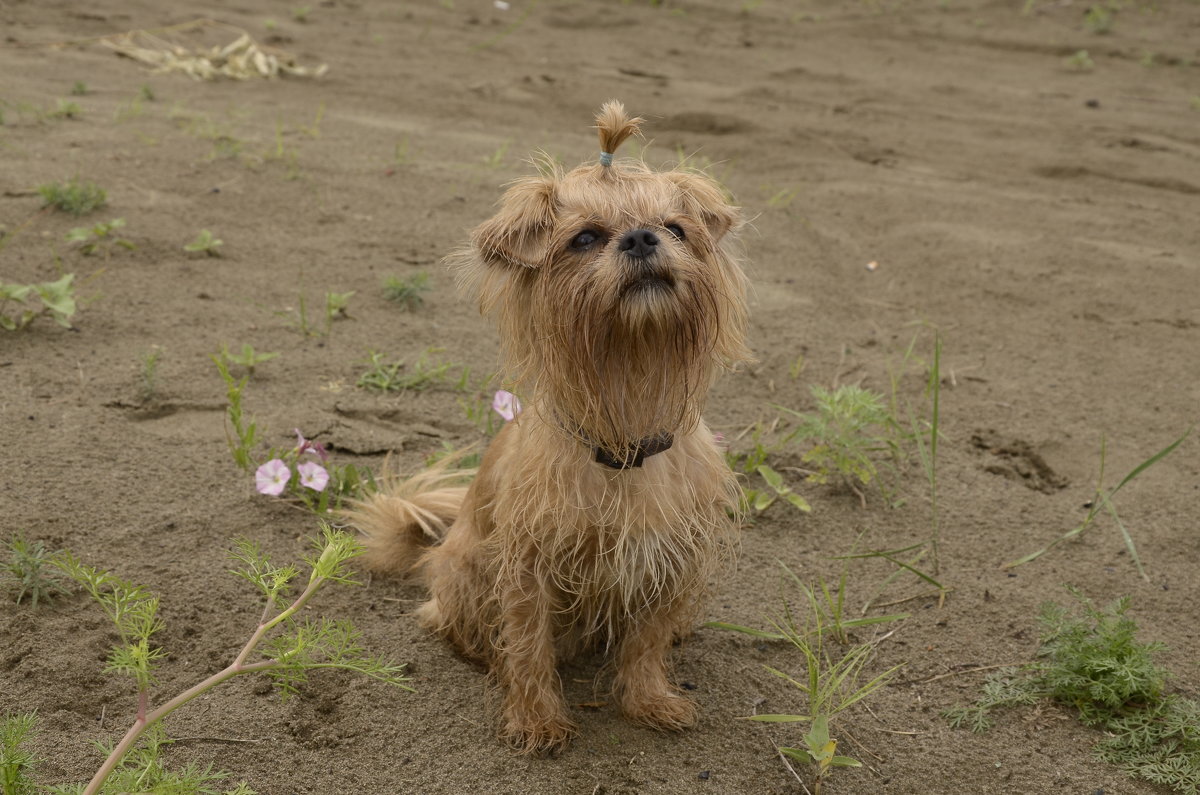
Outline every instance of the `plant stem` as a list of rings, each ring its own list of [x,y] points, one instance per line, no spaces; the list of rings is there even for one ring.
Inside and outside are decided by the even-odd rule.
[[[307,587],[291,605],[268,621],[270,600],[255,631],[231,664],[221,671],[180,693],[160,706],[148,712],[148,693],[143,689],[139,694],[139,704],[137,716],[133,724],[107,758],[84,790],[82,795],[97,795],[102,785],[125,755],[149,727],[172,712],[213,687],[237,675],[261,671],[280,666],[280,661],[267,660],[246,664],[246,660],[268,631],[298,611],[324,583],[326,578],[318,576],[314,573]]]

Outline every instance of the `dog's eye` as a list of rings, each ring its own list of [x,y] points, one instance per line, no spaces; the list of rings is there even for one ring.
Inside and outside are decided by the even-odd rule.
[[[683,241],[686,237],[683,228],[677,224],[669,224],[665,227],[676,239]]]
[[[573,237],[568,246],[574,250],[584,250],[590,247],[600,240],[600,234],[593,230],[584,230]]]

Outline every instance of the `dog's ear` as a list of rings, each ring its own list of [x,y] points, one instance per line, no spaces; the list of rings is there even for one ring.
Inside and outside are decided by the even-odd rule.
[[[693,172],[675,171],[668,174],[680,189],[684,212],[697,220],[705,226],[714,243],[718,243],[728,233],[741,225],[741,214],[738,208],[728,203],[723,192],[716,182],[705,175]]]
[[[493,217],[476,228],[472,235],[472,244],[486,263],[500,266],[535,268],[543,264],[548,253],[549,239],[554,227],[554,182],[544,177],[530,177],[520,180],[508,189],[501,201],[501,208]]]

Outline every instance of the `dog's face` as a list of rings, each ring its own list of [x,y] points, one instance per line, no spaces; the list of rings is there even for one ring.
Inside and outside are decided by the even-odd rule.
[[[654,172],[641,163],[624,161],[612,166],[584,165],[566,174],[550,166],[544,175],[523,179],[507,190],[498,213],[474,231],[471,254],[464,258],[464,277],[475,286],[484,311],[497,316],[511,375],[527,398],[546,403],[558,422],[591,441],[616,446],[660,432],[682,430],[696,421],[715,366],[726,366],[748,357],[742,339],[745,316],[745,276],[721,245],[741,220],[715,183],[703,174],[681,171]]]

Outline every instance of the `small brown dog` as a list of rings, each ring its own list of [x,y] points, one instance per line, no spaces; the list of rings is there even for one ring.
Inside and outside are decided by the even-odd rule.
[[[498,213],[474,231],[471,247],[454,257],[463,283],[500,326],[508,382],[524,400],[525,410],[494,438],[469,489],[447,485],[454,473],[435,469],[389,487],[358,507],[351,519],[367,534],[367,565],[379,571],[419,573],[432,595],[417,613],[423,624],[447,637],[465,656],[487,663],[505,689],[500,735],[521,752],[557,752],[574,734],[556,669],[557,660],[598,646],[615,652],[614,698],[630,721],[674,731],[694,724],[696,707],[669,682],[667,657],[673,640],[688,633],[707,593],[707,581],[735,544],[738,486],[700,415],[715,372],[749,357],[743,341],[746,316],[744,274],[722,245],[739,225],[739,214],[709,177],[685,171],[654,172],[640,162],[611,160],[618,146],[640,127],[617,102],[609,102],[597,117],[602,152],[599,164],[581,166],[568,173],[548,163],[543,175],[520,180],[505,193]]]

